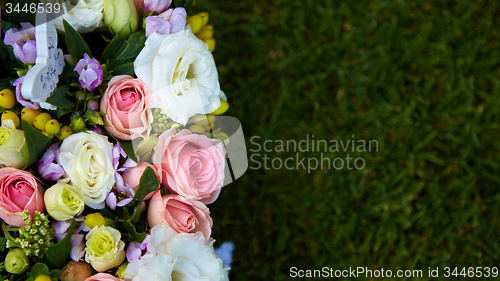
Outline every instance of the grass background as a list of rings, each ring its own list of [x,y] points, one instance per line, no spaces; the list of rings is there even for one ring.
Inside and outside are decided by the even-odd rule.
[[[326,1],[286,0],[262,1],[196,0],[195,10],[210,12],[210,23],[215,25],[217,45],[214,54],[218,66],[221,85],[232,107],[228,114],[241,120],[246,137],[261,136],[262,140],[303,140],[308,133],[318,139],[348,140],[353,138],[379,141],[379,152],[349,153],[352,158],[365,158],[366,168],[362,170],[317,169],[309,174],[304,170],[250,170],[236,182],[224,188],[219,200],[211,206],[216,245],[223,241],[234,241],[236,246],[230,279],[235,280],[289,280],[289,268],[318,269],[324,266],[340,269],[360,266],[372,269],[423,269],[440,266],[442,279],[443,267],[497,266],[500,253],[499,235],[500,181],[499,167],[500,151],[500,46],[500,4],[495,1]],[[284,159],[296,154],[270,152],[267,157]],[[326,153],[329,158],[346,157],[347,153]],[[300,157],[319,157],[318,152],[301,153]],[[247,141],[248,148],[256,147]]]

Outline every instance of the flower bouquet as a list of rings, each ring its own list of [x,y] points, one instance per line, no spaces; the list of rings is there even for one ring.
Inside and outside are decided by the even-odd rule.
[[[74,2],[21,0],[2,4],[0,55],[2,66],[0,77],[0,215],[1,221],[0,250],[3,260],[0,266],[0,280],[25,280],[38,281],[61,280],[228,280],[228,268],[215,253],[211,236],[212,219],[207,205],[215,201],[227,179],[226,147],[230,138],[216,122],[228,108],[225,95],[220,89],[217,70],[212,54],[214,49],[213,26],[207,25],[208,13],[187,16],[191,1],[150,0],[81,0]]]

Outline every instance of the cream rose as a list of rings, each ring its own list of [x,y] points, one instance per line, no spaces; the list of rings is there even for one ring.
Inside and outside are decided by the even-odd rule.
[[[45,191],[44,196],[44,200],[47,211],[51,217],[59,221],[63,221],[71,219],[83,212],[85,205],[83,200],[80,195],[73,191],[74,188],[69,184],[65,183],[57,183]]]
[[[113,146],[108,140],[106,136],[100,135],[91,131],[74,134],[65,139],[60,146],[59,163],[66,172],[67,176],[71,182],[74,191],[78,193],[83,199],[85,204],[95,209],[100,209],[104,208],[106,197],[115,183],[115,169],[113,165],[113,157],[112,152]]]
[[[189,26],[182,31],[167,35],[152,33],[145,42],[145,46],[137,57],[134,63],[135,73],[150,89],[152,97],[152,108],[162,108],[167,116],[176,122],[186,124],[189,117],[198,114],[207,114],[213,112],[221,105],[220,99],[226,99],[225,95],[220,88],[216,66],[213,57],[206,44],[193,34]]]
[[[125,243],[119,239],[121,239],[121,235],[119,231],[111,227],[100,225],[102,226],[95,226],[86,236],[85,261],[92,265],[95,270],[99,272],[102,272],[117,266],[123,262],[125,258],[125,249],[124,251]]]

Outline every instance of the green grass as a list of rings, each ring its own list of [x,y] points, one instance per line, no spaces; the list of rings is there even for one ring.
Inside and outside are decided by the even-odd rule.
[[[221,85],[231,105],[228,114],[241,120],[247,138],[260,135],[262,140],[303,140],[308,133],[318,139],[350,140],[352,135],[357,139],[378,140],[379,152],[349,153],[350,157],[366,159],[366,168],[362,170],[319,169],[309,174],[303,170],[250,170],[236,182],[224,188],[219,200],[211,206],[216,245],[223,241],[234,241],[236,246],[233,269],[230,276],[232,280],[289,280],[289,269],[293,266],[303,269],[318,269],[324,266],[340,269],[360,266],[372,269],[422,269],[426,273],[427,267],[442,267],[499,266],[500,159],[500,4],[495,1],[298,1],[219,1],[198,0],[195,7],[201,11],[209,10],[211,24],[215,25],[217,45],[214,54],[218,66]],[[296,154],[270,152],[267,156],[285,159]],[[301,153],[301,157],[320,157],[318,152]],[[327,153],[328,157],[346,157],[346,153]]]

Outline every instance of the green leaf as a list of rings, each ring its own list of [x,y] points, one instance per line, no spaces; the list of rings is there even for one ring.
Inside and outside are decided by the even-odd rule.
[[[6,250],[6,245],[7,239],[3,237],[0,237],[0,252],[2,252]]]
[[[127,206],[132,207],[139,205],[146,195],[157,190],[159,186],[159,183],[158,178],[156,174],[151,167],[147,167],[144,171],[140,179],[139,185],[136,191],[134,198]]]
[[[4,68],[9,70],[10,71],[11,71],[15,68],[19,68],[23,67],[22,63],[16,58],[13,52],[12,48],[4,44],[3,40],[0,40],[0,57],[1,63],[4,67]]]
[[[67,109],[72,108],[75,106],[75,102],[73,98],[66,93],[70,90],[70,85],[65,85],[56,89],[53,94],[49,96],[46,100],[46,102],[61,108]]]
[[[192,0],[186,0],[186,4],[185,2],[184,7],[187,11],[187,9],[191,8],[191,5],[192,7],[194,1]]]
[[[71,223],[66,235],[62,240],[55,244],[49,247],[47,253],[43,256],[42,260],[49,268],[56,269],[62,268],[65,264],[70,252],[71,248],[71,235],[72,235],[76,225],[76,220],[72,219]]]
[[[65,108],[58,107],[56,111],[54,112],[56,112],[56,116],[58,119],[65,115],[70,113],[74,111],[73,110],[72,108],[68,109],[63,109]]]
[[[124,60],[133,58],[135,59],[142,49],[143,49],[146,38],[144,33],[143,31],[139,31],[132,34],[127,41],[127,43],[126,47],[123,51],[117,58],[119,60]]]
[[[55,269],[49,272],[48,276],[56,280],[59,280],[61,275],[61,270],[57,269]]]
[[[122,224],[127,231],[133,238],[135,240],[140,243],[145,240],[146,234],[145,232],[139,233],[138,233],[135,227],[132,223],[128,222],[126,222]]]
[[[15,91],[15,87],[11,84],[12,79],[10,78],[2,78],[4,79],[0,79],[0,90],[6,89],[6,88],[10,89],[14,92]]]
[[[38,159],[40,159],[49,147],[51,143],[51,139],[46,136],[37,129],[32,126],[25,121],[21,120],[22,129],[24,132],[27,146],[29,154],[29,158],[28,163],[25,168],[30,167],[38,162]]]
[[[69,24],[64,20],[63,20],[65,35],[66,36],[65,40],[68,51],[74,59],[78,61],[84,57],[84,53],[86,53],[92,57],[90,49],[86,42],[80,34]]]
[[[30,272],[30,277],[36,279],[38,276],[43,275],[48,275],[50,271],[49,270],[49,269],[45,264],[41,263],[36,263],[32,268]]]
[[[4,32],[5,32],[12,28],[15,28],[19,30],[20,28],[19,26],[11,22],[3,20],[0,20],[1,27]]]
[[[128,63],[122,64],[113,69],[113,75],[128,75],[133,76],[134,74],[134,64],[135,63],[132,62]]]
[[[116,63],[116,59],[119,54],[126,48],[126,40],[120,36],[116,35],[111,41],[105,49],[101,57],[100,62],[106,64],[109,72],[111,70],[117,65]]]
[[[137,159],[132,142],[118,139],[115,138],[120,145],[121,149],[122,148],[129,158],[131,158],[134,162],[138,163]]]

